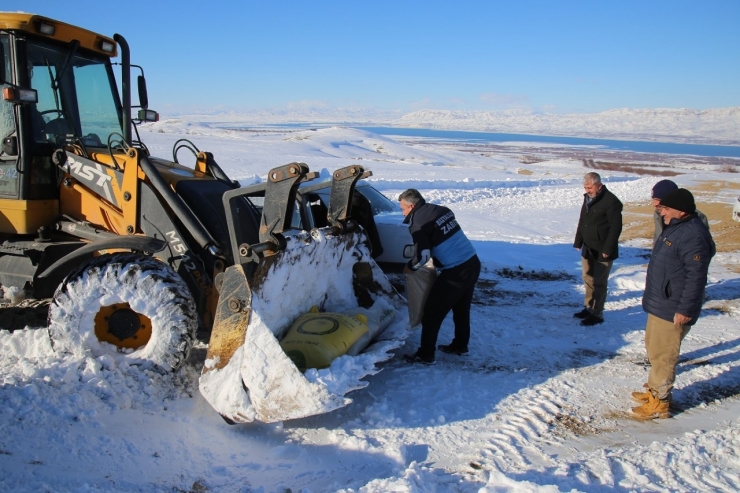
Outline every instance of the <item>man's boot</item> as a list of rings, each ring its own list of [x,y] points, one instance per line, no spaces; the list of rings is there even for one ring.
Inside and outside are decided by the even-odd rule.
[[[642,386],[647,390],[643,391],[636,391],[631,393],[632,400],[638,403],[642,404],[648,402],[651,392],[647,383]]]
[[[670,405],[670,399],[660,399],[656,397],[650,392],[649,394],[648,401],[637,407],[632,408],[632,412],[642,419],[653,419],[657,418],[661,419],[670,417],[670,413],[669,409]]]

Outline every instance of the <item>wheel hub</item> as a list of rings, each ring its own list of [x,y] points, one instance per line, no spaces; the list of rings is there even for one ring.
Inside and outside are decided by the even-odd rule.
[[[108,319],[108,332],[118,339],[123,340],[133,337],[139,329],[140,323],[138,315],[130,309],[121,309],[114,312]]]
[[[147,344],[151,338],[152,330],[151,319],[131,309],[128,303],[120,303],[102,307],[95,316],[95,332],[99,341],[113,344],[119,348],[136,349]]]

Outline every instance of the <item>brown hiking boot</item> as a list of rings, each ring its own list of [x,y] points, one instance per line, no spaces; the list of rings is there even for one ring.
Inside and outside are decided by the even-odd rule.
[[[647,383],[643,384],[643,386],[646,390],[644,391],[636,391],[631,393],[632,400],[640,404],[648,402],[651,392]]]
[[[632,408],[632,412],[640,418],[643,419],[653,419],[657,418],[661,419],[671,417],[669,409],[670,405],[670,400],[668,399],[661,400],[649,393],[648,401],[639,406]]]

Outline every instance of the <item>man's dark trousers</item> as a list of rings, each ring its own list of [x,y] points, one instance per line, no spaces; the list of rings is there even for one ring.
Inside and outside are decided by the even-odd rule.
[[[447,314],[452,310],[455,332],[454,345],[458,348],[467,349],[470,336],[470,310],[474,289],[480,273],[481,265],[478,257],[475,255],[460,265],[451,268],[442,270],[432,287],[425,305],[422,320],[421,346],[419,350],[419,356],[426,358],[432,358],[435,353],[438,334],[442,323]]]

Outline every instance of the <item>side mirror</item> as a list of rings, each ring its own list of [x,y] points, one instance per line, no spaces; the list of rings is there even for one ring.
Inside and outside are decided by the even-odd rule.
[[[148,96],[147,92],[146,81],[143,75],[139,75],[137,79],[139,102],[140,107],[145,111],[148,107]]]
[[[159,116],[157,112],[152,110],[144,109],[140,109],[138,112],[138,120],[145,122],[155,122],[159,121]]]

